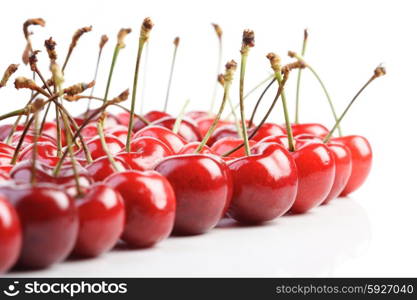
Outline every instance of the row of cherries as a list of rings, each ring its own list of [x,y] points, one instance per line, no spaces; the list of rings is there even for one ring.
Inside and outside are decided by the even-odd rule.
[[[251,156],[246,156],[242,148],[226,158],[221,156],[243,142],[232,123],[221,119],[209,141],[198,155],[194,153],[215,118],[206,112],[198,111],[188,112],[182,121],[177,135],[172,130],[176,119],[164,112],[152,111],[143,116],[152,124],[148,125],[137,119],[130,153],[124,150],[129,114],[108,115],[105,128],[105,141],[119,167],[115,169],[100,142],[95,119],[80,131],[93,160],[89,165],[86,160],[85,153],[81,148],[75,154],[78,165],[76,174],[68,161],[64,163],[58,176],[54,176],[52,171],[59,161],[56,143],[57,131],[55,122],[46,122],[42,132],[37,138],[36,185],[31,185],[35,134],[30,129],[22,139],[24,128],[21,124],[13,134],[11,145],[0,142],[0,271],[4,272],[16,264],[28,268],[45,268],[64,259],[71,254],[86,257],[95,257],[113,248],[120,239],[130,247],[139,248],[152,246],[172,234],[191,235],[204,233],[216,226],[222,217],[230,217],[241,223],[256,224],[272,220],[287,213],[304,213],[337,197],[349,195],[363,184],[371,168],[372,152],[369,142],[363,136],[345,136],[331,139],[327,144],[321,141],[330,132],[321,124],[293,124],[292,128],[296,143],[296,151],[289,153],[286,131],[282,126],[272,123],[264,123],[250,142]],[[17,164],[13,166],[10,162],[19,139],[23,141]],[[12,125],[2,125],[0,139],[4,140],[10,133]],[[76,191],[75,174],[83,192],[80,196]],[[74,118],[80,126],[85,118]]]

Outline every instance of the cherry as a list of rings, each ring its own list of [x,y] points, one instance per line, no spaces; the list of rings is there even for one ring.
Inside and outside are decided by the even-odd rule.
[[[317,137],[322,138],[326,137],[328,135],[329,131],[327,128],[322,125],[318,123],[306,123],[302,124],[292,124],[291,126],[293,133],[294,137],[295,136],[302,134],[309,134]]]
[[[155,167],[155,170],[164,176],[171,184],[174,190],[177,203],[177,208],[174,229],[175,233],[188,235],[205,233],[217,225],[223,214],[225,208],[228,203],[229,192],[232,187],[230,179],[225,176],[225,165],[210,156],[201,154],[188,154],[186,155],[179,155],[166,158]]]
[[[14,154],[15,149],[14,147],[2,142],[0,142],[0,153],[12,155]]]
[[[1,166],[8,165],[9,165],[11,161],[13,156],[9,154],[0,153],[0,164]]]
[[[85,194],[76,199],[76,204],[78,208],[78,213],[80,225],[77,240],[73,252],[75,255],[87,257],[95,257],[113,248],[122,234],[125,221],[125,210],[123,200],[120,194],[113,189],[103,184],[95,184],[87,190]]]
[[[372,164],[372,151],[371,146],[367,139],[364,137],[356,135],[352,135],[350,136],[345,136],[331,139],[331,144],[340,144],[346,146],[349,150],[351,154],[352,160],[351,174],[343,191],[341,191],[340,196],[346,196],[353,192],[363,185],[370,172]]]
[[[188,142],[201,141],[201,135],[199,130],[193,121],[188,120],[186,119],[182,119],[179,127],[178,134],[180,136],[185,140]],[[176,121],[176,118],[170,117],[165,117],[154,122],[153,125],[158,125],[169,129],[172,130]]]
[[[16,210],[22,225],[23,240],[23,244],[18,263],[19,265],[32,268],[44,268],[63,260],[69,255],[73,248],[76,241],[78,230],[78,220],[77,211],[73,199],[57,186],[52,184],[40,183],[35,186],[24,185],[14,186],[9,185],[0,187],[0,193],[4,194],[13,205]]]
[[[205,136],[207,133],[215,118],[216,117],[205,116],[207,117],[203,117],[196,120],[197,126],[201,135],[201,136]],[[232,125],[232,122],[229,121],[219,120],[215,128],[216,129],[217,129],[223,126]]]
[[[94,123],[89,123],[82,129],[81,134],[85,140],[88,140],[97,137],[98,133],[97,129],[97,125]]]
[[[199,146],[200,146],[200,142],[192,142],[185,145],[184,146],[178,153],[179,154],[191,154],[195,153]],[[216,154],[211,148],[206,145],[205,144],[199,153],[202,154],[207,154],[216,155]]]
[[[117,172],[111,163],[108,157],[104,156],[99,158],[95,160],[90,164],[85,167],[88,173],[93,179],[95,182],[99,182],[103,181],[109,176]],[[117,156],[114,158],[122,170],[126,170],[130,168],[130,164],[128,164],[124,159],[118,158]]]
[[[286,213],[292,207],[297,195],[297,186],[298,182],[297,169],[293,158],[289,152],[283,147],[277,144],[267,144],[259,143],[251,149],[252,155],[239,158],[228,162],[233,178],[233,198],[228,213],[231,217],[240,222],[245,223],[262,223],[276,218]]]
[[[117,125],[116,126],[109,128],[106,131],[106,133],[112,135],[116,137],[123,142],[125,142],[127,138],[127,126]]]
[[[86,142],[87,149],[88,149],[91,154],[92,159],[94,160],[101,157],[106,156],[106,154],[103,148],[99,137],[96,137]],[[116,137],[111,135],[107,135],[105,138],[107,144],[110,152],[114,154],[118,152],[124,148],[124,144]],[[74,155],[78,158],[85,158],[85,152],[81,149]]]
[[[186,143],[184,139],[170,130],[164,127],[152,125],[153,126],[148,126],[140,130],[134,134],[133,139],[140,137],[148,136],[149,137],[153,137],[163,142],[167,146],[175,153],[179,152]]]
[[[161,111],[154,110],[147,113],[143,116],[145,119],[151,123],[152,123],[166,117],[171,117],[171,115],[165,112]],[[141,120],[137,120],[135,124],[133,130],[134,132],[138,131],[147,126],[148,125]]]
[[[22,240],[22,236],[21,227],[19,219],[15,210],[12,206],[7,200],[4,196],[0,195],[0,273],[6,272],[9,269],[15,264],[19,256],[21,250]]]
[[[129,123],[130,113],[125,111],[119,113],[116,118],[117,118],[118,124],[122,125],[127,127]],[[135,122],[137,122],[140,120],[137,118],[135,118]]]
[[[58,150],[56,145],[50,142],[39,142],[36,144],[37,150],[37,159],[41,162],[43,162],[51,166],[56,166],[58,162],[60,159],[57,154]],[[35,144],[31,144],[27,146],[20,152],[19,159],[21,161],[28,160],[32,159],[33,154],[33,150],[35,146]]]
[[[282,127],[276,124],[272,123],[266,123],[262,124],[258,130],[258,131],[252,138],[252,140],[257,141],[259,141],[266,137],[270,136],[283,135],[285,134],[285,129]],[[249,131],[248,130],[249,135],[256,129],[252,127]]]
[[[242,144],[243,140],[239,138],[235,138],[231,137],[229,138],[225,138],[218,141],[211,146],[211,150],[217,154],[220,155],[224,154],[233,149],[237,146],[241,144]],[[240,148],[240,149],[234,152],[232,156],[228,156],[224,158],[228,160],[232,158],[242,157],[245,156],[245,152],[244,148]],[[255,141],[249,140],[249,146],[251,147],[255,145],[256,143]]]
[[[126,163],[133,169],[140,170],[152,170],[155,165],[161,160],[165,157],[170,156],[174,154],[170,148],[165,144],[155,138],[147,136],[144,136],[133,139],[131,143],[131,152],[119,153],[115,156],[117,157],[125,159]]]
[[[200,119],[210,117],[211,114],[208,112],[204,111],[200,111],[194,110],[196,111],[190,111],[186,113],[186,117],[187,117],[196,121],[198,121]],[[218,84],[216,79],[216,85]]]
[[[124,201],[126,216],[126,224],[121,238],[130,246],[135,247],[148,247],[153,245],[168,237],[172,230],[175,216],[175,195],[173,190],[167,179],[153,171],[126,171],[112,174],[105,180],[105,184],[113,188],[120,193]]]

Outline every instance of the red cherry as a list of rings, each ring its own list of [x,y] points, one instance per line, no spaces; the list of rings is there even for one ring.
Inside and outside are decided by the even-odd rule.
[[[33,145],[33,144],[35,140],[35,136],[32,132],[28,132],[25,136],[23,140],[22,147],[21,149],[29,145]],[[38,137],[37,142],[39,143],[44,142],[48,142],[52,144],[56,144],[55,140],[51,137],[47,135],[43,134]],[[22,133],[23,132],[15,132],[12,137],[12,145],[17,145],[21,137]]]
[[[131,152],[129,156],[128,153],[118,153],[116,157],[124,158],[128,165],[130,165],[132,169],[141,170],[152,170],[157,163],[164,158],[170,156],[174,154],[170,148],[167,145],[153,137],[143,136],[144,137],[135,138],[131,143]]]
[[[208,231],[217,225],[223,214],[225,208],[228,203],[229,192],[232,187],[230,179],[225,176],[225,165],[208,155],[196,154],[189,154],[187,155],[179,155],[166,158],[155,167],[155,170],[165,176],[174,189],[177,202],[177,208],[175,220],[174,231],[180,234],[200,234]]]
[[[327,197],[332,189],[335,177],[335,162],[333,156],[327,146],[321,143],[308,142],[303,146],[297,145],[296,151],[292,153],[297,166],[299,183],[297,195],[296,199],[291,209],[291,212],[296,213],[304,213],[313,208],[321,204]]]
[[[187,144],[179,151],[178,155],[179,154],[194,154],[200,144],[200,142],[192,142]],[[198,153],[201,154],[207,154],[216,155],[216,154],[211,148],[206,145],[204,145],[203,149]]]
[[[293,133],[294,137],[295,136],[302,134],[308,134],[313,135],[320,138],[325,138],[329,132],[327,128],[322,125],[318,123],[305,123],[303,124],[292,124],[291,126]]]
[[[93,178],[95,182],[99,182],[103,181],[109,176],[117,172],[106,155],[95,160],[90,164],[86,166],[86,169],[89,175]],[[121,169],[125,170],[129,169],[129,165],[122,159],[121,159],[116,156],[115,155],[114,159]]]
[[[97,124],[93,123],[91,123],[87,125],[81,130],[81,136],[86,140],[88,140],[94,138],[98,136],[98,133]]]
[[[229,138],[225,138],[218,141],[211,146],[211,150],[217,154],[222,155],[233,149],[243,143],[243,139],[230,137]],[[238,150],[232,153],[231,156],[226,157],[227,160],[234,158],[242,157],[246,155],[245,152],[244,147],[243,147]],[[249,146],[251,147],[255,145],[256,143],[255,141],[249,140]]]
[[[186,113],[185,116],[196,121],[202,118],[210,117],[211,114],[209,112],[203,111],[190,111]]]
[[[179,127],[178,134],[180,136],[185,140],[189,142],[197,141],[201,141],[201,137],[200,132],[196,125],[195,126],[194,122],[186,119],[183,119]],[[172,130],[176,121],[176,118],[170,117],[165,117],[154,122],[153,125],[158,125],[169,129]]]
[[[94,160],[101,157],[106,156],[106,154],[103,148],[99,137],[96,137],[86,142],[86,145],[91,154],[92,159]],[[114,136],[108,135],[104,137],[106,142],[109,150],[112,154],[115,154],[124,148],[125,145],[116,137]],[[85,154],[83,150],[84,149],[79,149],[75,155],[78,158],[85,158]]]
[[[21,222],[23,235],[23,245],[18,264],[26,267],[35,268],[44,268],[61,261],[65,259],[72,250],[76,241],[78,230],[78,220],[77,211],[73,199],[55,185],[42,183],[35,186],[22,185],[18,186],[4,186],[0,187],[0,192],[5,195],[15,208]]]
[[[130,117],[130,113],[125,111],[123,111],[117,115],[117,120],[119,124],[124,126],[128,126]],[[139,119],[137,118],[135,118],[134,120],[135,124]]]
[[[10,164],[12,159],[13,155],[8,154],[0,153],[0,164],[1,166],[8,165]]]
[[[207,144],[210,146],[219,141],[225,138],[238,138],[238,133],[237,133],[235,125],[224,125],[220,127],[219,127],[214,131],[209,140]]]
[[[113,248],[122,234],[125,221],[125,210],[123,200],[120,194],[113,189],[103,184],[96,184],[87,190],[86,194],[76,200],[76,204],[78,208],[78,212],[80,225],[76,244],[73,253],[79,256],[95,257]]]
[[[161,175],[153,171],[127,171],[114,174],[108,177],[105,182],[109,186],[113,188],[120,193],[124,201],[126,216],[126,224],[121,238],[130,246],[137,247],[148,247],[153,245],[168,237],[172,230],[175,216],[175,194],[169,182]]]
[[[260,128],[256,134],[252,137],[252,140],[257,141],[259,141],[266,137],[271,136],[273,136],[284,135],[286,132],[284,128],[276,124],[272,123],[264,123]],[[251,128],[248,132],[249,135],[251,135],[251,132],[256,129],[255,128]]]
[[[214,121],[215,119],[215,117],[205,116],[207,117],[203,117],[196,120],[197,126],[201,135],[201,136],[205,136],[207,133],[207,132]],[[219,127],[226,126],[234,124],[233,123],[229,121],[219,120],[215,128],[216,129],[221,128]]]
[[[143,116],[148,122],[152,123],[156,121],[165,117],[170,117],[170,115],[168,113],[160,111],[150,111]],[[138,120],[134,125],[133,131],[136,132],[147,126],[142,120]]]
[[[153,126],[148,126],[142,129],[135,133],[133,137],[134,139],[146,136],[155,138],[161,141],[173,151],[173,153],[178,153],[186,143],[186,141],[178,135],[174,133],[170,130],[164,127],[151,125]]]
[[[10,268],[15,264],[19,256],[21,250],[22,240],[22,236],[21,227],[19,219],[15,210],[12,206],[7,200],[4,196],[0,195],[0,273],[6,272]]]
[[[325,200],[322,204],[326,204],[333,199],[338,197],[343,190],[344,190],[351,175],[352,167],[352,156],[350,151],[348,147],[342,144],[330,143],[326,144],[328,148],[332,154],[335,162],[335,177],[333,185],[331,190],[329,194]]]
[[[60,159],[57,154],[58,150],[56,145],[50,142],[39,142],[36,144],[37,150],[37,160],[51,166],[56,166]],[[34,144],[29,144],[31,145],[26,146],[21,152],[19,156],[19,161],[29,160],[32,159],[33,155],[33,150],[35,146]]]
[[[15,151],[15,148],[14,147],[2,142],[0,142],[0,153],[6,154],[13,155]]]
[[[259,144],[252,148],[252,155],[243,157],[233,160],[228,163],[233,179],[233,198],[228,213],[233,218],[242,223],[259,223],[268,221],[276,218],[284,214],[290,209],[294,202],[297,194],[297,187],[298,181],[297,170],[294,159],[288,151],[283,147],[277,144]]]
[[[0,168],[0,182],[7,181],[11,179],[8,171],[3,168]]]
[[[348,136],[335,138],[331,139],[332,143],[336,143],[345,145],[350,151],[352,156],[352,171],[348,181],[345,188],[341,193],[340,196],[346,196],[358,189],[365,181],[369,174],[371,168],[372,162],[372,151],[371,146],[367,139],[364,137],[356,135]]]
[[[120,125],[116,125],[116,126],[109,128],[105,131],[106,133],[112,135],[116,137],[124,143],[126,142],[128,130],[127,127]]]

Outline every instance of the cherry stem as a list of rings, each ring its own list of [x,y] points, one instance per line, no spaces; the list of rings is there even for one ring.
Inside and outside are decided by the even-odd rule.
[[[294,139],[292,131],[291,122],[289,116],[286,98],[284,90],[282,90],[281,95],[282,104],[283,108],[284,116],[286,125],[286,129],[288,138],[289,149],[290,153],[295,151],[295,146]],[[277,80],[280,85],[282,85],[282,81],[283,81],[281,72],[280,70],[276,72],[275,71],[275,75]]]
[[[6,140],[6,144],[10,145],[12,141],[12,138],[18,126],[23,115],[24,114],[20,114],[16,119],[10,132]]]
[[[0,120],[2,120],[13,117],[18,116],[24,115],[26,111],[26,108],[22,108],[22,109],[15,110],[11,112],[7,113],[3,115],[0,115]]]
[[[256,114],[258,108],[263,98],[266,93],[276,80],[275,77],[268,85],[261,94],[257,101],[257,102],[253,110],[249,123],[249,127],[251,127],[253,124],[254,118]]]
[[[221,68],[223,52],[223,44],[222,35],[218,35],[218,50],[217,61],[216,78],[214,84],[213,93],[209,112],[212,113],[213,113],[214,108],[217,95],[218,84],[217,75],[221,72]]]
[[[190,99],[187,99],[184,103],[175,121],[172,131],[176,134],[178,133],[183,119],[185,114],[186,109],[190,102]]]
[[[247,47],[246,51],[242,51],[241,55],[240,76],[239,93],[240,103],[239,101],[240,106],[241,124],[244,143],[245,153],[248,157],[251,153],[249,145],[248,135],[245,117],[244,102],[244,79],[245,75],[247,58],[248,54],[249,47],[245,46]]]
[[[375,70],[374,74],[372,76],[362,87],[356,94],[350,102],[336,122],[335,124],[323,141],[324,143],[328,143],[333,135],[338,126],[345,116],[351,107],[358,97],[366,88],[369,84],[377,78],[381,76],[385,75],[385,70],[384,68],[379,66]]]
[[[231,84],[231,81],[225,81],[224,86],[224,93],[222,102],[218,112],[215,118],[212,123],[203,139],[196,150],[195,149],[195,153],[199,153],[204,147],[213,133],[220,119],[222,114],[225,107],[225,105],[229,96],[229,92]]]
[[[300,90],[302,69],[301,67],[298,71],[297,77],[296,94],[296,100],[295,119],[295,124],[299,124],[299,108]],[[301,55],[304,57],[306,51],[308,36],[307,28],[304,31],[304,37],[302,46]]]
[[[111,65],[110,69],[106,86],[105,94],[103,100],[104,98],[104,102],[106,102],[108,98],[109,91],[114,70],[118,55],[120,51],[120,47],[119,44],[117,44],[114,49]]]
[[[10,163],[11,165],[15,165],[17,161],[19,153],[23,143],[25,137],[34,120],[34,119],[33,115],[28,121],[23,131],[21,136],[15,149],[14,154]]]
[[[32,185],[32,186],[36,184],[36,164],[38,153],[38,145],[37,145],[39,137],[39,126],[38,126],[39,113],[37,110],[34,114],[34,137],[32,153],[32,162],[31,177],[30,181]]]
[[[93,81],[96,82],[98,75],[99,68],[101,60],[103,47],[100,47],[99,50],[98,54],[95,68],[94,77]],[[85,113],[84,116],[85,117],[87,116],[90,110],[91,104],[91,100],[90,98],[87,104],[87,108]],[[95,84],[91,89],[90,93],[90,97],[92,97],[94,93],[95,88]],[[107,88],[106,89],[107,91]]]
[[[99,136],[102,147],[112,166],[117,172],[119,172],[123,171],[117,163],[114,158],[108,147],[107,143],[105,139],[104,128],[104,124],[105,116],[103,115],[103,117],[98,123],[97,126]],[[103,110],[103,114],[106,113]]]
[[[275,97],[272,103],[267,112],[261,121],[256,127],[254,131],[249,135],[249,140],[253,138],[258,132],[269,117],[273,110],[283,90],[287,80],[287,76],[286,78],[285,76],[279,87]],[[238,150],[242,148],[244,145],[244,143],[241,143],[241,144],[230,150],[222,155],[222,157],[226,157]]]
[[[275,77],[274,76],[273,74],[271,75],[270,75],[266,78],[260,82],[255,86],[248,92],[245,94],[244,99],[245,100],[250,96],[257,90],[267,82]],[[239,104],[234,105],[234,110],[239,109],[239,105],[241,104],[237,103]],[[231,114],[230,112],[226,117],[226,119],[230,118]]]
[[[174,50],[172,59],[170,72],[168,84],[165,101],[163,111],[166,112],[167,110],[170,92],[172,82],[174,71],[177,53],[179,42],[179,38],[177,37],[174,41]]]
[[[140,62],[143,50],[144,45],[145,45],[147,40],[143,38],[142,39],[142,35],[139,40],[139,43],[137,56],[135,68],[134,81],[133,85],[132,98],[131,105],[129,122],[127,135],[126,146],[126,150],[129,154],[131,150],[131,148],[130,144],[133,128],[136,102],[137,84],[138,82]]]

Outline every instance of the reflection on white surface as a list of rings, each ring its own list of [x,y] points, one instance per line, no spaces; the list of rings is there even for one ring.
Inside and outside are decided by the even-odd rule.
[[[296,216],[285,216],[276,221],[260,226],[247,227],[239,226],[230,220],[224,220],[220,226],[208,234],[190,237],[172,237],[154,248],[139,250],[117,249],[97,259],[85,260],[71,260],[42,271],[13,271],[6,276],[59,276],[144,277],[151,276],[155,277],[222,276],[331,276],[336,267],[363,253],[368,246],[371,234],[369,222],[366,212],[357,202],[351,199],[339,199],[328,205],[317,209],[308,214]]]

